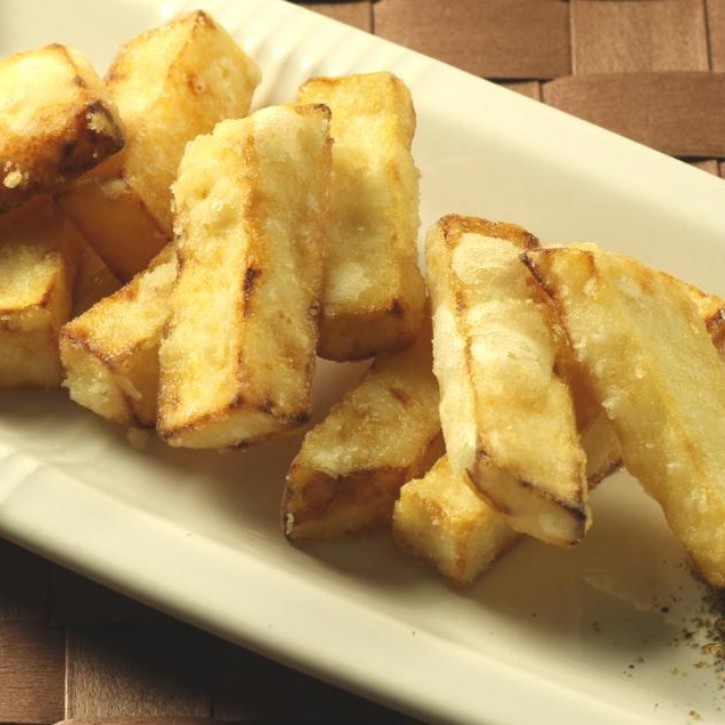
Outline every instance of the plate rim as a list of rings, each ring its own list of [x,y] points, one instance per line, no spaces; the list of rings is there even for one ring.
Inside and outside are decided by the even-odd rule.
[[[417,717],[464,722],[484,715],[492,722],[515,722],[538,705],[544,723],[559,723],[587,716],[590,723],[643,723],[651,721],[608,703],[600,702],[517,669],[517,678],[527,683],[527,704],[511,702],[504,694],[513,667],[487,662],[485,672],[495,694],[481,710],[478,696],[459,691],[460,699],[451,704],[448,690],[437,681],[436,659],[442,657],[461,682],[472,683],[470,668],[482,665],[454,643],[437,641],[428,634],[412,631],[373,615],[376,627],[370,638],[394,637],[398,655],[410,669],[394,681],[376,676],[375,660],[361,652],[359,662],[351,663],[347,655],[337,651],[334,636],[323,641],[294,630],[291,623],[270,610],[264,623],[254,622],[254,615],[265,602],[279,597],[285,586],[301,584],[290,573],[268,572],[250,557],[245,558],[245,574],[253,571],[265,587],[242,611],[224,611],[210,620],[213,602],[195,600],[178,588],[182,582],[161,582],[150,571],[139,575],[146,563],[141,546],[130,556],[120,539],[89,538],[56,517],[62,488],[66,507],[71,500],[78,519],[106,517],[109,525],[126,527],[131,535],[160,553],[163,563],[173,568],[181,552],[190,558],[201,557],[213,569],[231,556],[220,543],[191,536],[158,517],[147,515],[118,500],[110,512],[105,506],[106,495],[48,465],[30,466],[11,481],[0,485],[0,534],[47,558],[187,622],[345,688]],[[472,88],[484,89],[485,103],[502,104],[513,118],[524,108],[526,116],[540,119],[546,127],[564,128],[573,134],[573,144],[585,145],[593,138],[601,145],[594,152],[608,174],[614,173],[608,161],[612,150],[623,149],[641,165],[624,184],[629,187],[650,174],[662,172],[667,182],[672,178],[698,187],[697,200],[688,202],[679,214],[700,214],[700,224],[725,230],[725,222],[715,219],[714,199],[725,201],[725,184],[669,157],[430,58],[280,0],[235,0],[240,11],[268,13],[272,21],[303,20],[305,34],[312,28],[336,28],[335,34],[410,61],[411,73],[424,72],[438,84],[452,77]],[[337,636],[343,631],[350,617],[315,617],[315,596],[302,587],[312,619],[334,625]],[[178,12],[193,6],[184,0],[165,5],[164,12]],[[230,1],[192,3],[213,10]],[[520,123],[501,131],[509,135],[522,132]],[[660,194],[666,185],[656,184],[648,193]],[[155,6],[154,0],[132,0],[136,4]],[[115,569],[109,570],[108,561],[115,562]]]

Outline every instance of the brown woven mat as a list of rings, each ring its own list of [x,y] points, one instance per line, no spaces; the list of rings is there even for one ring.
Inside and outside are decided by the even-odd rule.
[[[308,4],[311,8],[449,62],[471,72],[507,84],[527,94],[697,164],[712,173],[724,173],[725,140],[725,0],[432,0],[366,0]],[[65,719],[77,725],[106,722],[191,724],[225,721],[277,722],[304,719],[406,722],[404,718],[171,620],[33,556],[6,542],[0,542],[0,722],[49,724]]]

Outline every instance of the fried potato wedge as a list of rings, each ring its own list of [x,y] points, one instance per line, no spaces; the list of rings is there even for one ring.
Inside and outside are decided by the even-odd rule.
[[[82,242],[76,229],[67,219],[60,208],[48,197],[39,197],[0,217],[0,388],[37,387],[57,387],[63,379],[58,347],[59,330],[70,316],[73,281],[77,262],[78,246]]]
[[[621,467],[622,463],[621,447],[616,433],[597,398],[584,371],[578,363],[570,344],[562,345],[557,363],[557,373],[568,386],[573,403],[576,423],[580,444],[586,456],[586,477],[590,488],[601,480]]]
[[[212,134],[200,136],[187,146],[174,187],[179,273],[171,298],[171,316],[160,349],[160,381],[158,431],[173,446],[220,448],[247,444],[297,426],[309,420],[323,270],[331,163],[328,108],[318,105],[269,106],[244,119],[220,122]]]
[[[587,457],[587,477],[590,487],[622,466],[622,455],[621,446],[616,432],[599,402],[585,373],[575,360],[572,348],[568,347],[571,355],[562,356],[562,375],[568,383],[574,404],[580,440]],[[670,279],[680,286],[693,302],[706,327],[711,340],[721,358],[725,357],[725,300],[719,296],[704,292],[698,288],[670,276]]]
[[[414,341],[422,324],[425,301],[424,283],[417,264],[417,246],[419,195],[418,174],[411,152],[416,120],[410,93],[402,81],[389,72],[310,79],[300,90],[299,99],[305,103],[323,103],[332,110],[333,162],[333,186],[326,285],[323,299],[319,351],[322,357],[337,360],[351,360],[371,357],[379,352],[401,349]]]
[[[431,227],[426,240],[427,277],[433,306],[434,371],[439,382],[441,396],[440,415],[450,463],[457,474],[467,472],[480,491],[501,511],[513,528],[553,544],[565,546],[579,542],[590,521],[585,471],[586,459],[578,439],[573,402],[568,386],[555,372],[563,341],[555,332],[550,305],[519,257],[524,250],[537,247],[537,239],[520,227],[453,215],[445,217]]]
[[[678,282],[636,261],[589,247],[528,251],[526,260],[556,303],[578,358],[620,439],[625,466],[660,504],[672,530],[706,580],[715,587],[725,587],[725,446],[725,369],[696,305]]]
[[[65,375],[64,385],[68,388],[71,399],[107,419],[131,427],[153,427],[156,421],[159,373],[158,352],[162,332],[170,311],[169,298],[176,276],[177,267],[174,247],[170,244],[141,272],[122,288],[102,299],[85,312],[63,326],[60,336],[60,353]]]
[[[120,49],[107,75],[108,89],[125,123],[127,142],[123,152],[84,177],[62,199],[63,204],[112,271],[125,282],[144,267],[172,237],[171,187],[186,143],[198,134],[207,133],[222,119],[247,115],[253,93],[260,80],[260,73],[256,65],[241,49],[233,38],[205,12],[197,11],[141,34]]]
[[[358,384],[348,391],[321,422],[308,432],[287,476],[282,508],[283,525],[286,536],[293,540],[332,538],[344,534],[390,526],[393,506],[403,483],[411,478],[422,475],[444,451],[438,412],[438,385],[432,371],[430,328],[426,325],[418,340],[404,351],[380,354]]]
[[[83,52],[54,43],[42,48],[11,55],[0,61],[0,213],[16,207],[37,194],[56,191],[73,179],[121,149],[124,143],[123,125],[108,91]]]

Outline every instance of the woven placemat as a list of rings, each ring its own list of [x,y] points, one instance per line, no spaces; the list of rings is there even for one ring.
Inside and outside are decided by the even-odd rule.
[[[725,0],[403,0],[307,3],[312,9],[430,55],[616,131],[722,176],[725,169]],[[411,722],[388,710],[304,676],[168,618],[53,565],[6,542],[0,543],[0,723],[47,724],[62,721],[82,725],[101,722],[203,724],[214,722],[288,722],[292,720]]]

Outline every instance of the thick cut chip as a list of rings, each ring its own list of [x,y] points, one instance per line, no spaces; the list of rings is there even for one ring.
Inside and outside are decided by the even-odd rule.
[[[423,478],[408,481],[402,488],[394,509],[393,532],[396,542],[405,550],[429,562],[452,586],[461,587],[469,585],[492,565],[494,561],[516,543],[522,535],[511,528],[501,514],[488,504],[471,483],[468,476],[455,473],[444,455]],[[618,438],[605,415],[600,410],[599,414],[593,414],[580,424],[579,435],[587,457],[587,479],[591,488],[619,468],[621,461],[621,450]]]
[[[63,327],[60,338],[60,352],[65,374],[65,385],[74,401],[109,420],[133,427],[154,427],[156,420],[159,371],[158,350],[162,332],[169,314],[169,297],[176,275],[176,257],[173,245],[168,245],[149,266],[118,291],[102,299],[85,312],[72,320]]]
[[[210,132],[219,120],[245,116],[261,76],[257,66],[240,48],[234,39],[206,13],[197,11],[142,34],[121,48],[108,73],[107,81],[109,92],[116,103],[126,128],[127,142],[123,152],[81,179],[62,199],[63,204],[112,271],[124,282],[143,268],[173,236],[170,186],[173,181],[186,143],[197,135]]]
[[[560,248],[529,252],[528,262],[556,303],[577,356],[620,439],[624,464],[661,506],[672,529],[708,582],[717,587],[725,587],[725,445],[725,369],[696,305],[678,282],[631,259],[592,249]]]
[[[321,356],[337,360],[363,359],[380,352],[401,349],[414,341],[422,324],[425,301],[424,283],[417,264],[417,245],[419,197],[418,173],[410,150],[415,128],[415,114],[409,91],[402,81],[391,74],[382,72],[310,80],[300,90],[300,102],[326,104],[332,111],[331,131],[333,138],[333,186],[326,285],[323,298],[319,350]]]
[[[432,371],[430,330],[427,324],[415,344],[402,351],[380,354],[359,383],[351,389],[318,425],[308,432],[288,474],[282,509],[283,523],[286,535],[293,540],[329,538],[344,534],[390,525],[393,505],[404,482],[422,474],[443,452],[438,410],[438,386]]]
[[[563,339],[556,335],[549,303],[520,258],[523,251],[537,246],[537,240],[522,228],[469,217],[447,216],[432,227],[427,238],[427,276],[433,304],[434,370],[440,385],[442,426],[450,463],[457,473],[467,472],[478,488],[506,517],[511,527],[548,542],[565,546],[579,542],[589,523],[584,454],[578,440],[573,402],[567,385],[556,373]]]
[[[0,388],[33,387],[54,387],[60,385],[62,377],[58,348],[59,331],[70,315],[73,282],[80,239],[77,231],[54,202],[46,197],[40,197],[19,208],[0,216]]]
[[[447,456],[442,456],[423,478],[411,480],[403,486],[394,510],[393,531],[397,543],[404,549],[428,561],[454,586],[463,587],[471,583],[522,536],[508,525],[503,517],[476,492],[466,474],[457,474],[452,470]]]
[[[220,448],[250,443],[306,422],[310,414],[311,380],[314,368],[330,180],[329,109],[318,105],[292,105],[264,108],[248,118],[221,122],[210,135],[201,136],[187,146],[174,187],[179,270],[177,282],[171,296],[171,317],[160,350],[161,370],[158,431],[170,444],[178,446]]]
[[[124,141],[123,126],[109,93],[84,54],[77,50],[54,44],[42,48],[9,56],[0,62],[0,213],[16,207],[35,195],[56,190],[122,148]]]
[[[622,466],[622,451],[617,433],[601,405],[585,372],[576,361],[572,347],[567,347],[571,354],[565,358],[570,361],[564,377],[568,381],[575,407],[577,422],[581,443],[587,457],[587,478],[591,487]],[[725,340],[725,300],[719,296],[704,292],[695,286],[687,284],[668,275],[671,280],[680,287],[690,297],[705,325],[711,340],[722,359],[724,354],[723,347]]]

